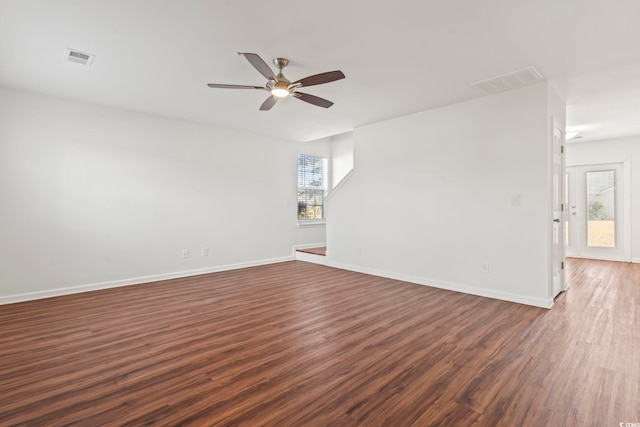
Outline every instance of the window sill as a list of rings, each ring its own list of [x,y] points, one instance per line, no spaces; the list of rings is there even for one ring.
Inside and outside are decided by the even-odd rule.
[[[326,225],[326,221],[327,220],[324,219],[320,220],[299,220],[298,222],[298,226],[299,228],[310,227],[317,227],[324,226]]]

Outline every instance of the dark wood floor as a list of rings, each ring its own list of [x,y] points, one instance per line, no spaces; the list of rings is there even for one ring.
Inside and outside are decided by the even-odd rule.
[[[425,287],[296,261],[242,270],[0,306],[0,425],[41,426],[77,425],[90,426],[117,425],[422,426],[617,426],[622,422],[640,422],[640,265],[571,259],[568,264],[569,292],[560,296],[552,311]]]

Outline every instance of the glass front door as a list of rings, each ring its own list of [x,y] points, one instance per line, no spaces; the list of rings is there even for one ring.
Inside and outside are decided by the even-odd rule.
[[[565,176],[567,181],[567,205],[566,216],[567,232],[565,239],[567,246],[567,256],[623,261],[627,259],[624,236],[623,205],[623,166],[620,162],[615,164],[593,165],[567,167]]]

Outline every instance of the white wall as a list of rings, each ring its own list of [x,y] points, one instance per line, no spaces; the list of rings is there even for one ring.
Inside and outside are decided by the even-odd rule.
[[[628,161],[631,169],[631,181],[624,185],[630,185],[631,203],[631,219],[630,223],[631,229],[626,231],[631,234],[631,254],[633,262],[640,263],[640,218],[638,214],[640,208],[640,136],[588,142],[581,142],[566,144],[566,166],[576,166],[593,164],[618,163]]]
[[[14,90],[0,89],[0,303],[81,290],[60,288],[102,287],[176,275],[291,259],[296,229],[296,144],[258,135],[37,95]],[[203,257],[200,253],[202,247],[210,247],[209,257]],[[187,247],[191,258],[183,260],[181,251]]]
[[[542,84],[357,128],[354,134],[354,174],[329,200],[327,233],[328,255],[330,265],[482,295],[547,307],[551,306],[551,213],[549,135],[550,109],[547,83]],[[511,207],[511,195],[521,195],[521,207]],[[487,275],[480,271],[484,261],[491,265]]]
[[[331,178],[332,184],[331,188],[336,187],[340,182],[353,168],[353,132],[348,132],[331,137],[331,165],[332,169]]]

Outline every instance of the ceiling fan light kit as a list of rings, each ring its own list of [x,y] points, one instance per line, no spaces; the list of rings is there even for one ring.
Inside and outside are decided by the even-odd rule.
[[[260,56],[254,53],[245,53],[239,52],[238,54],[244,56],[255,69],[268,79],[264,87],[260,86],[237,85],[227,84],[215,84],[211,83],[207,86],[214,88],[237,89],[253,89],[266,90],[271,94],[260,107],[261,111],[270,110],[275,104],[279,98],[285,98],[290,96],[320,107],[327,108],[333,105],[333,102],[327,100],[316,96],[296,91],[301,87],[317,85],[331,82],[345,78],[345,75],[339,70],[312,75],[296,81],[293,83],[284,76],[283,69],[288,65],[289,60],[285,58],[276,58],[272,61],[278,70],[278,75],[274,74],[272,70]]]

